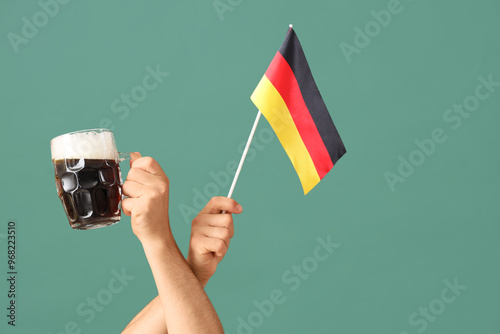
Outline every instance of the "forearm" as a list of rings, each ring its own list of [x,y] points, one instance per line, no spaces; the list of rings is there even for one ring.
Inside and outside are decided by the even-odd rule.
[[[163,306],[158,295],[153,300],[138,313],[131,321],[123,331],[122,334],[142,334],[147,328],[147,333],[152,334],[168,334]],[[208,282],[205,280],[201,282],[197,276],[197,278],[204,288]]]
[[[159,296],[157,296],[145,307],[143,308],[141,312],[136,315],[123,331],[122,334],[141,334],[145,333],[154,334],[166,334],[168,333],[166,325],[165,318],[162,305]]]
[[[153,300],[142,309],[130,322],[127,326],[122,332],[122,334],[143,334],[145,329],[150,334],[168,334],[163,307],[159,296],[156,296]],[[207,282],[200,282],[204,288]]]
[[[152,271],[159,294],[159,298],[162,306],[166,326],[170,334],[181,333],[223,333],[223,329],[219,319],[212,305],[201,284],[195,276],[182,255],[170,233],[166,238],[150,241],[142,241],[144,250]]]

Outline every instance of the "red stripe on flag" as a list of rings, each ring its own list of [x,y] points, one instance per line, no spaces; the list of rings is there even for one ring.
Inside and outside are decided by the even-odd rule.
[[[319,133],[315,123],[305,103],[296,78],[291,68],[288,63],[278,51],[264,75],[266,76],[280,94],[289,110],[289,111],[301,137],[311,157],[321,180],[333,166],[330,156]]]

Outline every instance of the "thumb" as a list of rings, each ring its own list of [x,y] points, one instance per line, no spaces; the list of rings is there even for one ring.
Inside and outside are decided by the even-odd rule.
[[[133,162],[138,159],[142,157],[142,155],[138,152],[132,152],[130,155],[130,167],[131,167]]]

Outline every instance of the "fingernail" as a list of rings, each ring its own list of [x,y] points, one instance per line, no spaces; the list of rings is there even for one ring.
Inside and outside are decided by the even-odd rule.
[[[239,204],[238,203],[236,207],[237,211],[241,212],[243,210],[241,205]]]

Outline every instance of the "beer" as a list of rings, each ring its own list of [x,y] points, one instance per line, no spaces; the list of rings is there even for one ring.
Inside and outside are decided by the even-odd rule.
[[[120,218],[120,211],[119,204],[121,199],[120,172],[118,162],[113,160],[99,159],[63,159],[54,161],[54,165],[57,191],[71,226],[76,229],[89,229],[111,225],[117,222]]]
[[[55,179],[58,195],[62,203],[70,225],[74,229],[85,230],[112,225],[120,221],[121,211],[119,205],[122,197],[120,168],[119,163],[126,154],[119,154],[116,148],[113,133],[106,129],[95,129],[74,132],[56,137],[51,142],[52,159],[55,173]]]

